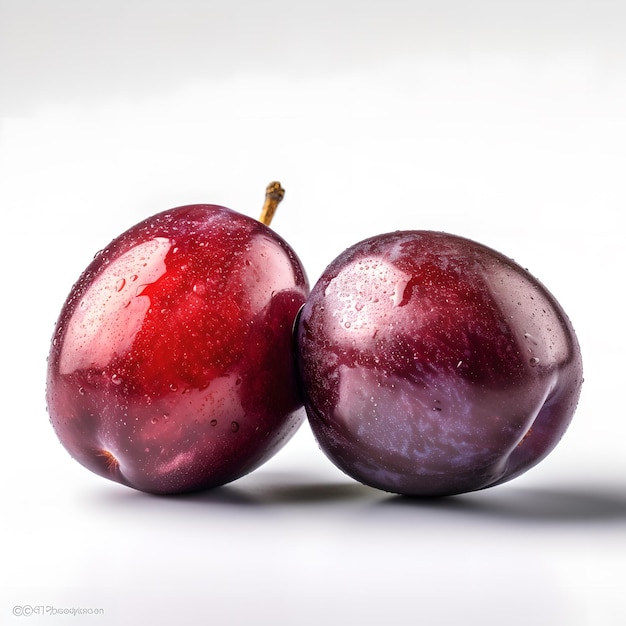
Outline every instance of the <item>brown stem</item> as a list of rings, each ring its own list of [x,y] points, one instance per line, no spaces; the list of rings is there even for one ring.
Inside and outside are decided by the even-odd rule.
[[[285,192],[279,182],[271,182],[266,189],[265,201],[259,219],[259,221],[268,226],[270,225],[276,210],[279,204],[283,199]]]

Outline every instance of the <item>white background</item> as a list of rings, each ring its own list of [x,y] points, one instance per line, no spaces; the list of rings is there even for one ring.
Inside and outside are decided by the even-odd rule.
[[[621,215],[626,205],[626,7],[620,0],[534,1],[268,0],[106,0],[0,0],[0,169],[2,320],[0,456],[2,484],[0,624],[422,625],[614,626],[626,624],[626,462],[624,452],[624,250]],[[257,217],[266,183],[279,178],[288,192],[272,226],[296,248],[313,282],[337,253],[364,237],[395,229],[422,228],[449,231],[479,240],[515,258],[548,286],[571,316],[583,348],[586,384],[571,430],[550,457],[523,477],[495,489],[436,502],[413,503],[359,485],[336,470],[317,448],[306,425],[277,457],[249,476],[212,493],[180,498],[152,498],[92,475],[68,457],[50,428],[44,402],[45,363],[54,322],[70,287],[96,252],[129,226],[157,211],[192,202],[218,203]],[[104,615],[13,617],[14,605],[104,609]]]

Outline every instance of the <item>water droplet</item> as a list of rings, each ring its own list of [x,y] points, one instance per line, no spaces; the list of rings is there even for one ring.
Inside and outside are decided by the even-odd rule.
[[[355,309],[360,312],[363,308],[363,304],[359,302],[355,305]]]
[[[171,383],[169,386],[169,387],[172,392],[176,392],[178,390],[178,386],[174,383]]]
[[[198,296],[202,296],[206,293],[207,289],[206,284],[203,282],[199,282],[195,284],[194,284],[192,289],[194,293],[198,295]]]
[[[525,339],[534,345],[538,345],[538,342],[536,338],[534,337],[529,333],[525,333],[524,336]]]
[[[232,432],[236,432],[238,431],[240,427],[238,422],[234,421],[232,421],[231,424],[231,430]]]
[[[151,423],[154,425],[158,423],[158,419],[157,417],[153,417],[151,420]]]
[[[86,391],[85,390],[83,386],[79,387],[78,391],[80,395],[85,395]]]
[[[210,425],[214,427],[217,425],[217,421],[216,419],[212,419],[210,422]]]
[[[529,359],[529,363],[531,367],[535,367],[540,363],[540,359],[536,357],[532,357]]]
[[[147,447],[143,450],[147,453],[149,453],[150,449],[151,448]]]
[[[349,329],[351,327],[351,323],[348,321],[346,321],[344,325],[346,329]]]
[[[116,385],[120,385],[122,383],[122,379],[116,374],[113,374],[111,378],[112,383]]]
[[[242,383],[242,378],[240,377],[238,377],[235,382],[235,385],[238,386]]]
[[[123,289],[126,283],[126,280],[123,278],[121,278],[117,281],[116,286],[116,290],[117,292],[121,292]]]

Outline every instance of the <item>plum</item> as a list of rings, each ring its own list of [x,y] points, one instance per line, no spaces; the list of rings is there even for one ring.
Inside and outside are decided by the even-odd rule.
[[[582,382],[581,351],[570,320],[550,292],[517,263],[484,245],[450,234],[419,230],[393,232],[369,238],[347,249],[328,266],[311,291],[297,324],[298,365],[307,416],[320,447],[339,468],[360,482],[393,493],[415,496],[444,496],[482,489],[513,479],[541,461],[561,439],[576,409]]]
[[[217,205],[188,205],[161,212],[130,228],[95,256],[71,290],[56,324],[48,364],[46,397],[51,421],[61,442],[75,459],[97,474],[149,493],[170,494],[209,488],[225,484],[255,469],[279,450],[304,420],[293,351],[293,323],[309,291],[306,273],[292,248],[264,223]],[[270,184],[264,209],[280,201],[283,189]]]

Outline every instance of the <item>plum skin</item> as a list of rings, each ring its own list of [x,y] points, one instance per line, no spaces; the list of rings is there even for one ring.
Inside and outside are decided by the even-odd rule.
[[[97,474],[139,490],[157,494],[172,494],[211,488],[230,482],[258,467],[281,448],[305,419],[293,355],[293,323],[309,291],[308,279],[296,254],[282,238],[258,221],[217,205],[188,205],[159,213],[130,228],[96,256],[70,291],[57,322],[48,359],[46,397],[50,420],[61,442],[75,459]]]
[[[320,447],[334,464],[357,481],[389,492],[413,496],[432,497],[452,495],[487,488],[515,478],[545,458],[564,435],[576,408],[583,378],[580,348],[569,318],[548,290],[519,265],[496,251],[468,239],[444,233],[425,231],[399,231],[369,238],[347,249],[328,266],[312,289],[297,322],[298,366],[308,420]]]

